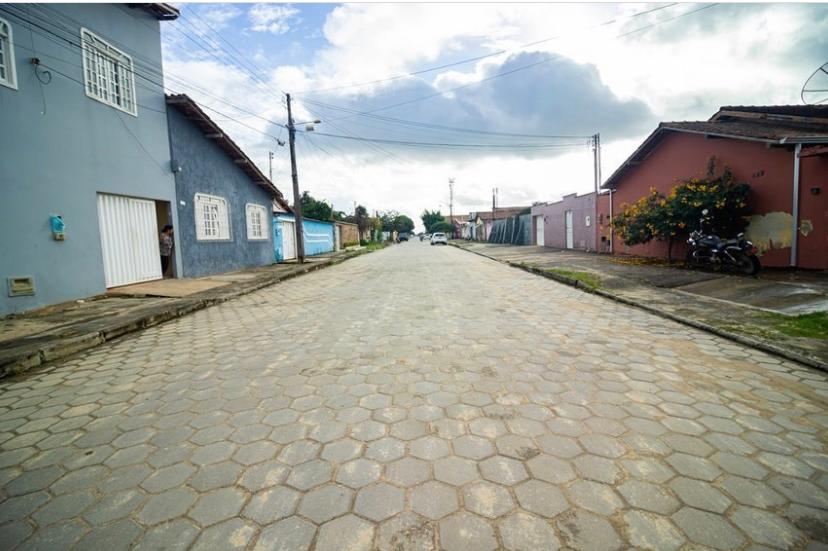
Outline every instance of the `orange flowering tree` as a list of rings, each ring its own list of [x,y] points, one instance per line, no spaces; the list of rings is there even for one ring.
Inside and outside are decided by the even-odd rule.
[[[674,186],[666,196],[651,187],[649,194],[632,204],[621,204],[621,213],[615,216],[612,222],[613,229],[627,245],[644,244],[654,239],[664,241],[668,244],[668,259],[672,260],[672,247],[675,240],[686,237],[692,229],[697,228],[704,209],[708,210],[709,223],[704,227],[704,232],[724,236],[732,236],[744,230],[748,223],[746,217],[750,214],[749,203],[750,186],[745,183],[736,182],[729,170],[725,169],[719,178],[709,175],[704,179],[691,179]]]

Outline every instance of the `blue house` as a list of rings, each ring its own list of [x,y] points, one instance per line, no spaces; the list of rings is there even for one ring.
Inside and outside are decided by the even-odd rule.
[[[273,203],[287,211],[289,208],[281,193],[233,141],[190,97],[183,95],[167,96],[171,162],[174,170],[179,225],[175,228],[176,244],[181,264],[181,276],[193,277],[271,264],[275,261],[272,222]]]
[[[162,278],[157,234],[165,224],[179,225],[174,176],[169,161],[168,127],[163,86],[160,23],[178,18],[178,10],[166,4],[0,4],[0,137],[0,233],[3,237],[0,246],[0,315],[104,293],[108,287]],[[181,271],[180,257],[175,259],[175,270]]]
[[[305,255],[311,256],[335,251],[335,230],[334,223],[303,218],[303,228]],[[296,243],[295,220],[294,215],[290,212],[274,212],[273,225],[275,256],[277,262],[295,259],[297,255],[295,244]]]

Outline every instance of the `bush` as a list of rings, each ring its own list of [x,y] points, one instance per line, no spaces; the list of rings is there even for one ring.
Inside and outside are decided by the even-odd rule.
[[[361,239],[359,242],[360,245],[363,246],[367,246],[369,243],[369,241],[364,239]]]
[[[748,223],[746,218],[750,213],[748,202],[750,187],[747,183],[736,183],[729,169],[725,169],[720,177],[714,178],[712,174],[714,167],[711,161],[707,178],[687,180],[672,188],[669,194],[665,196],[652,187],[648,195],[642,197],[632,205],[626,204],[621,205],[621,213],[613,218],[612,226],[626,245],[644,244],[654,239],[666,241],[668,245],[668,259],[672,260],[672,246],[676,239],[688,235],[691,230],[697,228],[703,210],[708,209],[709,222],[704,231],[723,236],[731,236],[744,230]]]

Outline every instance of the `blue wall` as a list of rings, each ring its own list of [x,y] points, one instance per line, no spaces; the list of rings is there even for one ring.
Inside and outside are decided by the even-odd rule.
[[[175,186],[169,163],[169,148],[164,95],[160,85],[161,49],[158,21],[144,10],[113,4],[52,4],[35,6],[39,15],[50,20],[41,27],[62,26],[78,45],[82,25],[131,55],[137,69],[159,84],[136,77],[137,118],[86,96],[80,49],[52,36],[7,13],[0,14],[12,27],[18,88],[0,87],[0,236],[0,315],[106,292],[97,209],[97,192],[102,192],[175,202]],[[35,276],[35,296],[7,297],[6,277]],[[66,222],[66,241],[53,241],[48,221],[51,214],[61,214]],[[36,56],[51,69],[51,81],[41,85],[29,60]],[[20,5],[8,5],[11,12],[20,13]],[[176,209],[172,208],[172,223],[178,226]]]
[[[274,262],[271,224],[272,198],[266,191],[255,184],[213,140],[205,138],[203,132],[171,104],[168,113],[172,157],[182,170],[176,173],[175,178],[178,201],[177,205],[179,225],[175,229],[177,248],[181,257],[184,277],[197,277],[210,274],[270,264]],[[196,193],[204,193],[221,197],[227,200],[230,220],[230,241],[197,241],[194,200]],[[249,202],[264,206],[269,214],[264,220],[266,240],[247,240],[246,206]]]
[[[307,219],[303,219],[303,230],[305,249],[305,256],[311,256],[335,251],[334,250],[334,223]],[[282,230],[281,221],[286,221],[295,222],[293,214],[279,214],[274,217],[274,240],[275,258],[280,263],[284,258],[282,248]]]

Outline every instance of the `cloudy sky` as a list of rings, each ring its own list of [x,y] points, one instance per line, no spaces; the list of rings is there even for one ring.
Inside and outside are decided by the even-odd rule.
[[[418,221],[423,208],[449,208],[448,178],[455,178],[455,213],[490,208],[492,188],[499,188],[499,205],[524,205],[593,190],[592,154],[586,136],[601,133],[603,177],[607,177],[661,120],[705,120],[722,104],[798,104],[800,87],[811,72],[828,59],[828,5],[812,4],[180,4],[182,18],[162,25],[167,85],[173,91],[191,93],[264,170],[268,171],[268,151],[274,151],[273,180],[290,197],[289,151],[275,142],[286,137],[283,91],[293,94],[296,121],[323,119],[313,133],[299,133],[297,143],[301,188],[349,212],[355,201],[373,210],[397,209]]]

